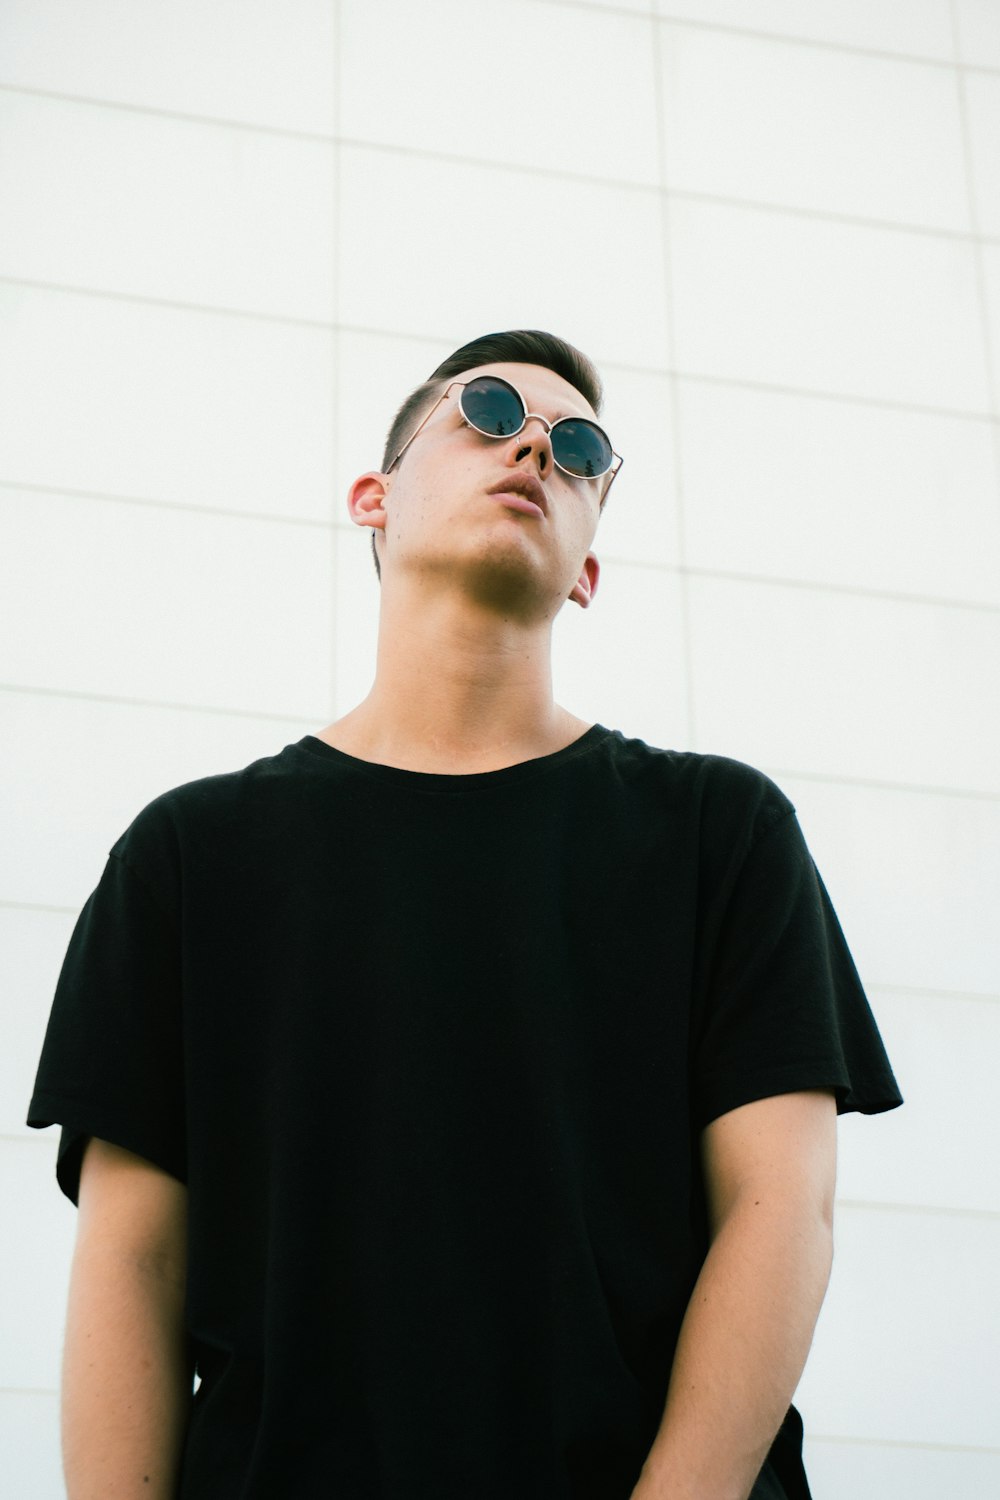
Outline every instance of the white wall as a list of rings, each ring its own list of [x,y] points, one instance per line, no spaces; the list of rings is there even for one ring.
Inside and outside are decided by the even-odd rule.
[[[1000,483],[1000,3],[996,0],[576,0],[132,0],[6,0],[0,11],[0,660],[3,1046],[0,1050],[0,1288],[0,1469],[13,1494],[60,1497],[56,1388],[73,1214],[52,1179],[57,1134],[22,1125],[52,990],[72,926],[114,840],[144,803],[169,786],[268,754],[350,708],[369,687],[378,595],[365,535],[349,524],[343,496],[353,475],[378,464],[387,419],[403,394],[460,342],[505,326],[549,327],[587,350],[607,374],[606,423],[626,461],[597,539],[605,570],[597,606],[560,622],[556,679],[567,707],[662,745],[733,755],[762,767],[791,795],[868,987],[908,1104],[890,1117],[844,1119],[836,1268],[800,1396],[816,1500],[1000,1494],[996,1353],[1000,1306],[1000,1108],[993,1070],[1000,1048]]]

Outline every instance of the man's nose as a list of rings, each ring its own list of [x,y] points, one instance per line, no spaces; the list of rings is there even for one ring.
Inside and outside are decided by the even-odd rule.
[[[546,473],[551,469],[553,460],[549,430],[541,417],[529,416],[521,430],[510,439],[516,454],[515,461],[521,461],[529,452],[537,459],[541,473]]]

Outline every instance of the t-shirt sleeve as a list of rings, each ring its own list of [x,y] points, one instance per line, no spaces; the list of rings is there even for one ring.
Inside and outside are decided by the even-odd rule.
[[[186,1155],[179,941],[176,923],[138,872],[113,849],[98,884],[80,912],[65,955],[48,1022],[27,1121],[34,1128],[62,1125],[56,1175],[62,1191],[76,1204],[83,1145],[93,1135],[145,1157],[180,1180],[186,1181]]]
[[[728,1110],[764,1097],[806,1089],[829,1088],[835,1092],[838,1112],[878,1113],[903,1103],[882,1040],[834,908],[802,833],[794,808],[780,793],[781,809],[770,808],[764,831],[752,843],[717,912],[707,982],[692,1045],[692,1085],[695,1116],[701,1126]]]

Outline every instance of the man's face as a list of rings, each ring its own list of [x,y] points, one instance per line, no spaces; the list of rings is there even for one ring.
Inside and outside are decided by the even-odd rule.
[[[366,479],[375,484],[376,476],[366,476],[351,489],[353,518],[385,530],[378,549],[385,582],[394,568],[431,582],[434,575],[458,583],[494,606],[536,617],[553,617],[568,597],[585,606],[595,590],[599,568],[591,547],[599,516],[601,494],[608,478],[586,479],[569,476],[554,464],[549,436],[542,423],[531,416],[520,433],[500,439],[486,436],[465,423],[459,407],[460,388],[454,385],[407,449],[399,464],[386,476],[378,476],[380,506],[369,508],[363,520],[352,497]],[[564,415],[597,419],[583,395],[553,371],[531,364],[498,363],[479,366],[456,377],[463,383],[485,373],[500,376],[520,391],[529,412],[540,414],[551,424]],[[504,487],[527,475],[537,480],[540,511],[523,504],[524,497]]]

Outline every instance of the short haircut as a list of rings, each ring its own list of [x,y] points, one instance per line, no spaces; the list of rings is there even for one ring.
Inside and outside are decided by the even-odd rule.
[[[603,398],[603,387],[598,371],[590,359],[574,346],[550,333],[538,330],[514,330],[484,335],[462,346],[442,362],[427,379],[406,397],[398,409],[388,430],[382,461],[382,472],[386,471],[406,440],[452,380],[467,370],[494,363],[519,363],[536,365],[552,370],[582,394],[596,415],[600,414]],[[374,530],[371,537],[371,547],[377,575],[381,577]]]

